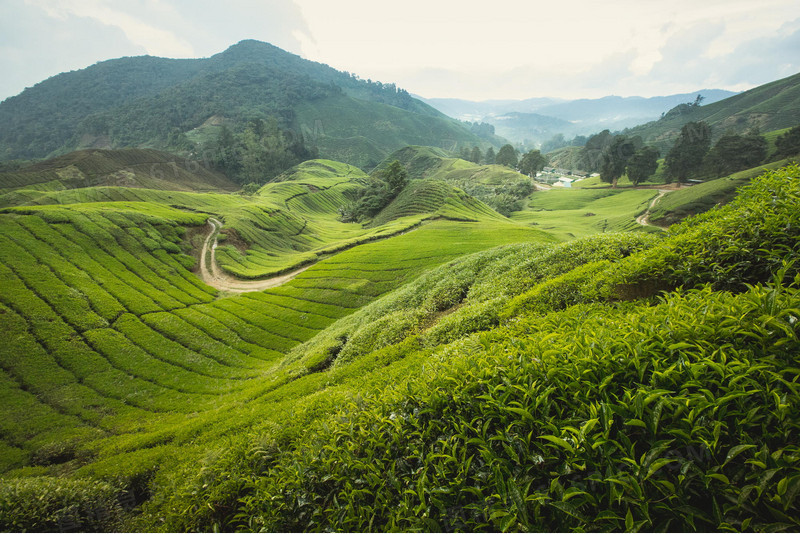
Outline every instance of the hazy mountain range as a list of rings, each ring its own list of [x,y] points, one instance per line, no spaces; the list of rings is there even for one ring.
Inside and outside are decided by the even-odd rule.
[[[497,134],[514,142],[532,145],[540,144],[558,134],[570,138],[577,135],[588,135],[607,129],[614,131],[644,123],[657,119],[664,113],[681,104],[695,101],[697,95],[702,95],[704,105],[723,100],[737,93],[718,89],[702,89],[695,92],[653,97],[630,97],[610,96],[594,99],[563,100],[555,98],[534,98],[522,100],[493,100],[478,102],[449,98],[420,99],[440,111],[459,120],[485,122],[495,126]]]

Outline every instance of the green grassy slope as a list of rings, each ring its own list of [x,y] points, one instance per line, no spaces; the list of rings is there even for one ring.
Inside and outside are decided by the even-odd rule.
[[[181,253],[182,227],[202,224],[208,215],[175,209],[156,202],[121,201],[8,208],[0,215],[3,289],[0,293],[0,321],[8,336],[0,354],[0,385],[3,399],[2,468],[25,476],[67,473],[105,478],[122,477],[134,493],[143,490],[139,485],[163,463],[182,457],[190,450],[199,455],[211,443],[256,424],[279,424],[298,392],[278,392],[281,386],[324,388],[324,382],[295,383],[301,367],[275,368],[284,353],[344,316],[434,266],[464,254],[511,241],[549,239],[543,233],[500,222],[489,224],[433,222],[407,235],[350,249],[318,264],[280,288],[221,300],[189,271],[195,260]]]
[[[311,160],[297,166],[263,187],[253,196],[210,194],[117,187],[85,187],[78,189],[48,192],[19,190],[0,196],[0,206],[134,201],[160,204],[214,216],[225,223],[216,257],[224,270],[242,278],[260,278],[292,270],[342,249],[405,231],[432,217],[440,217],[469,220],[498,219],[498,215],[481,203],[446,186],[416,195],[416,187],[401,197],[367,229],[356,223],[343,223],[338,220],[338,207],[347,202],[361,188],[367,177],[359,168],[329,160]]]
[[[734,203],[678,226],[664,240],[645,235],[599,236],[552,247],[505,247],[453,262],[337,323],[332,330],[291,353],[310,370],[297,383],[316,378],[329,384],[324,396],[306,397],[296,405],[297,427],[265,426],[198,469],[188,465],[179,475],[159,477],[163,489],[148,506],[141,525],[167,517],[164,530],[223,528],[266,531],[329,530],[601,530],[795,529],[800,522],[798,500],[797,414],[790,407],[798,401],[796,357],[799,346],[796,316],[800,300],[800,272],[793,261],[798,242],[800,168],[795,167],[760,179]]]
[[[645,212],[653,198],[658,194],[658,190],[650,189],[555,189],[533,192],[524,210],[511,213],[511,219],[516,222],[533,225],[562,239],[570,239],[602,232],[628,231],[642,229],[635,221],[636,217]]]
[[[688,216],[704,212],[717,205],[725,204],[734,198],[739,187],[749,183],[752,179],[771,169],[776,169],[787,164],[789,160],[782,160],[736,173],[729,176],[712,180],[673,192],[661,199],[651,211],[649,219],[652,223],[659,225],[670,225]]]
[[[436,180],[420,180],[412,182],[383,210],[370,222],[370,227],[376,227],[398,219],[423,215],[434,218],[443,218],[475,222],[482,221],[497,221],[504,218],[482,202],[468,195],[462,191],[444,182]]]
[[[0,525],[11,530],[111,529],[119,517],[127,530],[390,530],[540,530],[649,528],[793,528],[800,511],[794,501],[797,425],[791,407],[796,401],[797,287],[748,287],[771,280],[800,284],[793,258],[798,244],[798,168],[760,179],[741,200],[675,228],[667,238],[638,234],[596,236],[558,245],[544,232],[500,219],[471,222],[437,220],[402,235],[358,246],[325,259],[279,289],[222,299],[188,272],[194,261],[181,253],[182,227],[200,225],[208,215],[153,202],[124,201],[7,208],[0,214],[1,321],[9,339],[0,350],[0,385],[4,402],[2,445],[5,474],[0,481]],[[298,201],[311,212],[324,204],[291,197],[306,178],[281,181],[284,202]],[[560,207],[580,210],[623,194],[600,190],[607,198],[559,199]],[[658,290],[705,285],[710,287],[653,298]],[[141,515],[130,507],[146,502]]]
[[[54,191],[99,186],[115,186],[186,191],[236,191],[239,187],[222,175],[205,168],[198,162],[150,149],[96,150],[79,151],[28,166],[17,171],[0,173],[0,194],[15,191]]]

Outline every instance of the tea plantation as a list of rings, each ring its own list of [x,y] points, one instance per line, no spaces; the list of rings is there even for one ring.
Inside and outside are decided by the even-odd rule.
[[[312,160],[292,169],[251,196],[106,186],[48,191],[17,188],[0,196],[0,325],[5,334],[0,350],[0,522],[2,530],[250,531],[795,530],[800,527],[800,434],[798,369],[800,300],[800,167],[786,166],[756,178],[730,203],[674,225],[668,232],[631,231],[656,190],[535,192],[525,210],[507,219],[444,179],[416,179],[366,225],[338,221],[338,207],[353,198],[369,177],[357,168],[326,160]],[[216,257],[224,271],[242,278],[264,278],[304,265],[311,266],[281,287],[236,295],[218,292],[197,277],[198,245],[211,215],[225,224]]]

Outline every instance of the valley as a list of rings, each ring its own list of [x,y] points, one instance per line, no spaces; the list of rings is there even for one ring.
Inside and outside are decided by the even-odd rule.
[[[392,84],[368,81],[255,41],[245,41],[205,59],[121,58],[51,78],[0,105],[0,392],[0,530],[13,531],[696,531],[791,531],[800,527],[800,372],[800,262],[800,129],[793,128],[797,75],[620,132],[601,131],[575,146],[545,154],[446,116]],[[764,131],[703,129],[694,119],[741,125],[767,109]],[[98,75],[117,79],[117,93],[92,84]],[[557,166],[565,181],[542,175],[545,164]],[[48,128],[35,118],[62,106]],[[689,156],[678,151],[688,132],[694,134]],[[566,103],[549,100],[528,104],[563,110]]]

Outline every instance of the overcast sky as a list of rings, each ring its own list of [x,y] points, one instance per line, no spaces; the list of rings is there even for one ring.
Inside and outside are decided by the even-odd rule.
[[[104,59],[143,54],[166,57],[208,57],[241,40],[250,38],[265,41],[310,59],[375,80],[394,83],[424,97],[455,97],[475,100],[516,99],[544,96],[568,98],[641,95],[655,96],[713,88],[741,90],[800,72],[800,6],[796,0],[565,0],[537,1],[407,0],[388,2],[379,0],[0,0],[0,100],[58,73],[83,68]]]

